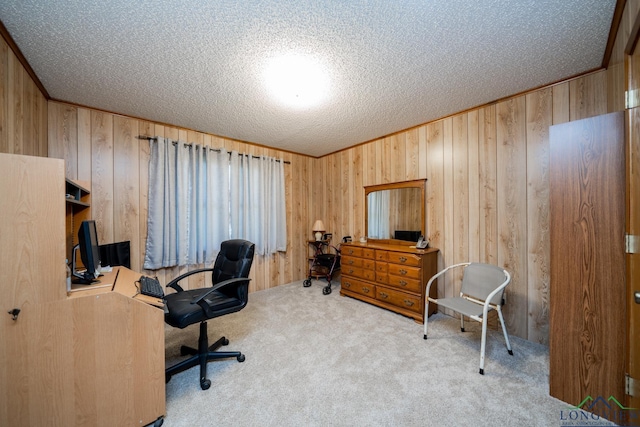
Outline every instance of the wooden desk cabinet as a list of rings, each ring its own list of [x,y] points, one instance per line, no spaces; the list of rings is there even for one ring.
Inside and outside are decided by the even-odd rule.
[[[144,426],[165,415],[164,346],[164,312],[132,295],[133,281],[140,275],[130,270],[119,274],[117,279],[104,276],[102,285],[112,280],[116,286],[93,287],[67,295],[65,280],[65,189],[64,164],[63,160],[0,153],[0,303],[0,426]],[[7,313],[19,309],[17,316]]]
[[[351,243],[342,245],[341,252],[342,275],[341,282],[341,295],[348,296],[379,306],[412,318],[417,322],[423,322],[425,311],[425,292],[426,284],[431,277],[437,273],[437,258],[438,248],[418,249],[403,245],[379,243]],[[436,310],[436,305],[430,304],[428,311],[429,316]],[[435,298],[437,294],[437,287],[432,285],[431,296]]]

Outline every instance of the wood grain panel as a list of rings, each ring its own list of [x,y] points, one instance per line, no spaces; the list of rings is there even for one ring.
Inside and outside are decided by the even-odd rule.
[[[0,153],[9,153],[9,140],[10,138],[7,124],[8,122],[8,96],[7,92],[9,89],[8,79],[9,55],[14,53],[10,50],[4,38],[0,37]]]
[[[92,151],[92,191],[91,195],[92,205],[92,216],[96,223],[99,242],[114,242],[114,235],[113,221],[114,215],[114,206],[113,202],[114,192],[114,174],[113,169],[114,165],[113,142],[113,115],[93,110],[91,114],[92,132],[92,139],[91,143]]]
[[[578,404],[587,396],[624,396],[624,353],[626,307],[625,303],[624,212],[624,113],[613,113],[607,115],[550,127],[550,234],[551,238],[550,337],[550,394],[570,404]]]
[[[130,241],[131,259],[131,266],[133,270],[140,271],[141,263],[140,255],[141,251],[139,244],[140,239],[139,218],[140,197],[139,166],[139,152],[138,141],[135,137],[139,134],[137,120],[120,116],[113,116],[113,152],[114,156],[113,191],[113,241],[108,243]]]
[[[469,211],[468,216],[468,233],[469,261],[477,263],[480,259],[480,203],[479,199],[480,187],[478,178],[479,174],[479,110],[472,110],[467,115],[467,120],[468,128],[467,132],[468,164],[468,195],[469,199],[467,203]]]
[[[432,247],[441,249],[438,255],[438,270],[442,269],[444,265],[443,254],[442,250],[445,242],[443,234],[444,226],[444,162],[444,123],[442,120],[427,125],[427,146],[428,166],[427,187],[426,195],[427,201],[427,214],[428,220],[427,231],[429,240]],[[438,296],[441,297],[445,295],[445,285],[443,280],[438,280]]]
[[[480,261],[492,264],[497,264],[497,243],[498,239],[497,230],[497,206],[496,183],[497,164],[496,143],[496,112],[495,105],[486,107],[479,110],[479,176],[480,228]]]
[[[452,247],[453,251],[451,263],[469,262],[469,203],[470,199],[469,188],[469,172],[468,143],[469,139],[468,130],[468,115],[464,113],[453,117],[453,140],[452,155],[453,186],[450,198],[453,202],[452,225]],[[454,284],[452,288],[452,296],[458,296],[460,292],[460,280],[462,276],[462,269],[456,269]]]
[[[557,125],[561,123],[565,123],[570,120],[569,107],[569,82],[567,82],[554,85],[551,89],[553,100],[553,124]]]
[[[498,263],[511,273],[511,282],[507,288],[508,302],[504,310],[505,319],[510,331],[518,336],[527,336],[527,317],[518,314],[526,313],[528,308],[527,263],[527,221],[526,196],[527,192],[526,177],[526,130],[525,97],[521,96],[497,104],[497,159],[500,166],[497,170],[498,208]]]
[[[605,72],[601,72],[588,75],[581,78],[569,81],[570,98],[569,102],[570,108],[570,120],[574,121],[607,113],[607,76]]]
[[[552,89],[546,89],[527,95],[526,100],[527,128],[526,140],[527,178],[527,221],[528,273],[527,279],[528,289],[528,331],[527,335],[529,340],[548,345],[549,313],[549,292],[550,268],[549,263],[550,251],[549,218],[549,127],[552,123]]]
[[[48,111],[47,101],[44,96],[4,39],[0,37],[0,153],[12,153],[46,157],[48,153],[47,117]]]
[[[633,236],[640,236],[640,108],[633,108],[627,112],[628,116],[627,123],[628,135],[626,153],[627,169],[626,206],[626,233]],[[627,335],[627,345],[629,350],[627,371],[632,378],[640,378],[640,342],[637,338],[640,334],[640,304],[635,303],[635,292],[640,292],[640,254],[627,254],[627,301],[629,324]],[[640,404],[640,396],[629,397],[625,406],[639,408]]]
[[[18,154],[32,154],[24,152],[23,113],[22,109],[23,97],[22,90],[23,88],[24,70],[21,64],[15,55],[11,54],[8,57],[8,80],[7,103],[7,114],[8,146],[8,152]]]
[[[77,158],[77,176],[74,178],[90,184],[92,177],[92,159],[91,144],[92,140],[91,135],[91,111],[85,108],[77,108],[77,153],[75,157]],[[73,156],[70,152],[68,156]]]
[[[65,159],[65,177],[73,179],[78,179],[78,161],[77,108],[66,104],[56,103],[52,102],[49,107],[49,121],[51,125],[49,129],[49,138],[51,142],[48,148],[48,157]]]

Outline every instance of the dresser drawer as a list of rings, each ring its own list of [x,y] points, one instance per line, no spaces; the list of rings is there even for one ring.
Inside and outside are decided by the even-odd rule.
[[[390,276],[394,275],[407,278],[420,279],[421,275],[421,269],[418,267],[410,267],[412,266],[394,264],[388,263],[388,272]]]
[[[385,262],[376,261],[375,264],[375,268],[376,272],[380,273],[384,273],[384,274],[388,273],[388,264]]]
[[[354,292],[368,297],[375,298],[376,292],[376,286],[369,283],[364,282],[348,277],[343,277],[341,281],[341,289],[348,291]]]
[[[375,271],[375,261],[372,259],[363,259],[362,267],[367,270]]]
[[[387,282],[389,285],[405,291],[417,293],[421,293],[421,284],[420,280],[406,277],[391,275],[387,275]]]
[[[349,256],[362,257],[362,253],[363,249],[358,247],[348,246],[344,246],[341,250],[341,254],[344,256]]]
[[[422,313],[421,303],[421,299],[417,296],[394,290],[384,287],[377,287],[376,292],[376,299],[393,305],[405,309],[418,313]]]
[[[342,274],[345,275],[353,276],[364,279],[369,280],[375,280],[375,272],[374,268],[368,269],[360,267],[352,267],[348,266],[346,267],[342,266]]]
[[[343,255],[341,257],[341,264],[343,269],[346,267],[362,267],[364,259],[351,256],[347,256]]]
[[[362,257],[365,258],[374,260],[375,258],[375,250],[370,248],[363,248],[362,251]]]
[[[417,267],[420,266],[421,260],[420,256],[413,254],[404,253],[400,252],[387,252],[387,258],[388,262],[393,263],[404,265],[413,266]]]
[[[388,251],[380,250],[376,250],[375,252],[375,256],[376,260],[383,261],[387,261],[388,259]]]

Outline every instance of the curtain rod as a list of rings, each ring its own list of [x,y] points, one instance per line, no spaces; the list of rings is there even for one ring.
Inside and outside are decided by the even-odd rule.
[[[153,140],[157,141],[157,137],[153,137],[141,135],[140,135],[136,137],[137,139],[146,140],[150,141]],[[285,164],[292,164],[290,163],[292,162],[283,160],[277,159],[274,160],[277,162],[281,162],[281,161]],[[222,150],[209,147],[211,151],[219,152]],[[238,153],[239,156],[249,156],[249,154]],[[172,144],[176,145],[179,141],[171,140]],[[185,146],[191,147],[194,144],[190,143],[186,143]],[[256,158],[260,158],[260,156],[251,155],[251,157]],[[231,154],[231,152],[228,153]]]

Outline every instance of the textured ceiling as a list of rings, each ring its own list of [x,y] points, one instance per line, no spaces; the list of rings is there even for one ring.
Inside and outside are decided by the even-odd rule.
[[[52,98],[317,157],[510,95],[580,74],[601,66],[616,0],[335,0],[331,1],[307,0],[183,0],[179,2],[143,0],[73,1],[50,0],[1,0],[0,18]],[[294,108],[278,103],[263,84],[264,68],[279,53],[309,56],[327,70],[328,84],[323,101],[314,107]]]

